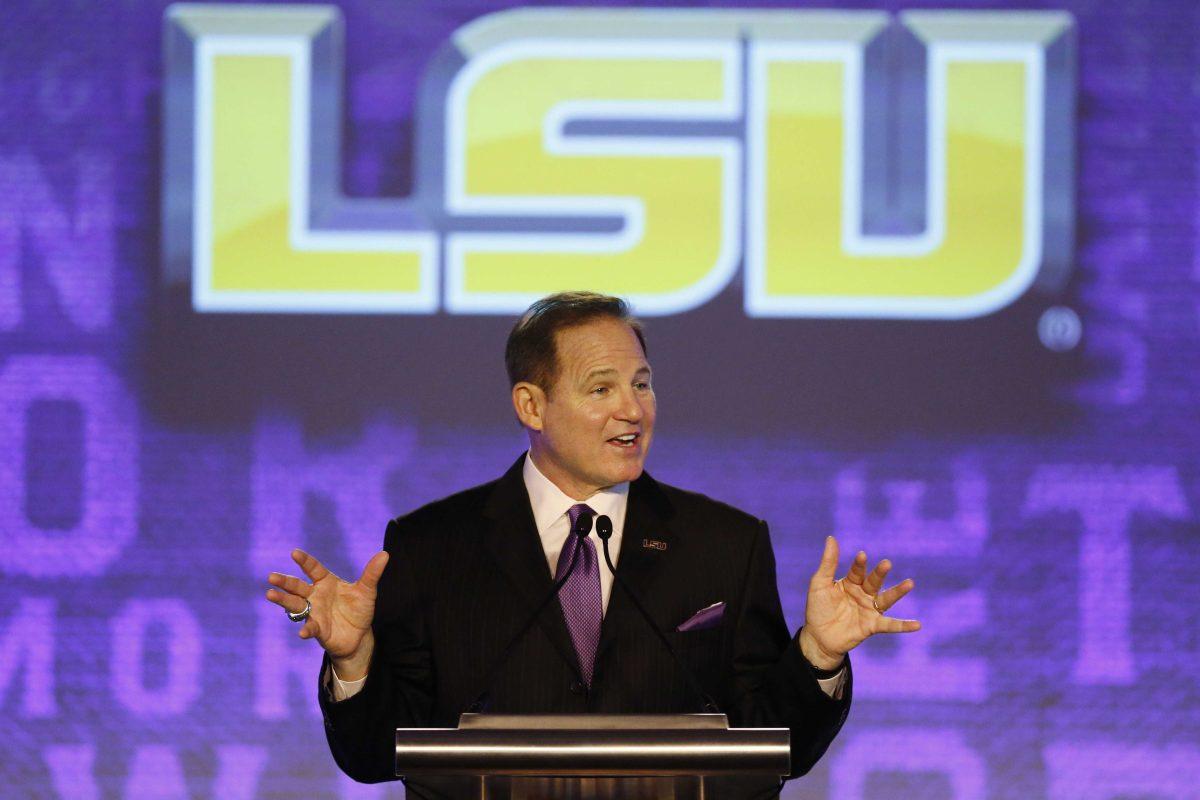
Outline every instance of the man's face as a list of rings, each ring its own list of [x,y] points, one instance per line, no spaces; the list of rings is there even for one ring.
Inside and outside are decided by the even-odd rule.
[[[599,490],[640,476],[651,441],[655,420],[656,407],[650,368],[634,331],[621,320],[602,317],[562,330],[555,335],[559,372],[542,405],[541,430],[531,434],[531,447],[537,467],[566,494],[582,500]]]

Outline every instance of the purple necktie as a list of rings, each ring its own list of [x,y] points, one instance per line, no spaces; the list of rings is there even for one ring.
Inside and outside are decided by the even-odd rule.
[[[591,687],[595,655],[597,650],[603,613],[598,556],[595,544],[590,538],[582,538],[574,534],[575,527],[581,515],[594,516],[595,512],[584,503],[573,505],[568,511],[570,530],[558,561],[555,580],[561,580],[575,557],[578,561],[560,592],[559,599],[568,629],[575,647],[584,683]]]

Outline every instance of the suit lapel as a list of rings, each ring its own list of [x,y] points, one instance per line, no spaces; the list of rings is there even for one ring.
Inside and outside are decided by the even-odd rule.
[[[671,544],[677,540],[669,525],[671,510],[670,504],[658,485],[646,472],[631,484],[620,552],[616,565],[618,578],[645,604],[648,590],[671,556]],[[614,581],[602,628],[597,654],[597,660],[613,642],[618,632],[627,626],[642,626],[646,624],[619,583]],[[647,545],[648,541],[665,545],[665,549]]]
[[[522,621],[542,602],[553,587],[541,541],[538,535],[522,473],[525,456],[522,456],[497,483],[484,508],[488,526],[485,535],[487,548],[501,571],[510,581],[523,606]],[[551,601],[538,617],[538,624],[571,669],[579,673],[577,658],[559,603]]]

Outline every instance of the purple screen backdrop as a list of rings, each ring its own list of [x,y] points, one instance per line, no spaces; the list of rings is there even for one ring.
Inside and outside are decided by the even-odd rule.
[[[847,727],[813,773],[787,787],[788,798],[1195,798],[1200,775],[1196,570],[1200,562],[1200,256],[1200,174],[1200,8],[1193,2],[1080,2],[1045,4],[956,3],[957,8],[1060,8],[1076,16],[1079,72],[1076,265],[1062,303],[1083,320],[1082,344],[1061,354],[1037,343],[1037,308],[1014,307],[979,321],[948,323],[746,320],[734,286],[701,309],[648,324],[660,403],[660,432],[648,466],[658,478],[724,499],[771,521],[789,624],[801,622],[804,588],[826,534],[838,533],[845,549],[890,556],[919,587],[905,606],[926,624],[919,636],[868,643],[855,654],[856,698]],[[0,5],[0,588],[0,792],[5,797],[400,797],[401,787],[357,787],[339,774],[327,753],[314,695],[318,652],[262,596],[266,571],[287,566],[290,547],[306,546],[348,576],[378,547],[388,517],[499,474],[520,452],[523,440],[508,411],[500,354],[508,320],[497,317],[202,317],[159,288],[163,2],[6,2]],[[508,2],[343,1],[348,46],[343,165],[347,191],[356,196],[404,195],[411,189],[415,95],[423,67],[455,28]],[[898,12],[907,4],[856,4]]]

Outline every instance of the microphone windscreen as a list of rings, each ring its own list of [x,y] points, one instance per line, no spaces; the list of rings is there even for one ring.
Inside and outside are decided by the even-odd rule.
[[[598,537],[602,540],[607,540],[613,535],[613,528],[611,520],[607,515],[600,515],[596,521],[596,530]]]

